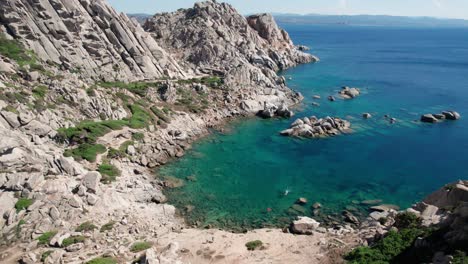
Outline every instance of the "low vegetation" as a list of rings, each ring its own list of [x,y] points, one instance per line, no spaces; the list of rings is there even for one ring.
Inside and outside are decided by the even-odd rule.
[[[16,103],[26,104],[29,102],[28,98],[28,94],[22,91],[18,92],[1,92],[0,95],[0,99],[9,103],[10,104],[18,104]]]
[[[141,97],[145,97],[147,95],[149,87],[156,87],[156,88],[160,86],[160,83],[156,82],[155,83],[151,82],[132,82],[128,83],[120,82],[101,82],[97,84],[97,85],[104,88],[118,88],[127,90],[132,93]]]
[[[104,232],[112,230],[114,228],[115,222],[113,221],[111,221],[105,224],[100,228],[100,232]]]
[[[57,233],[57,231],[49,231],[42,234],[42,235],[37,238],[38,242],[38,244],[42,245],[46,245],[50,243],[50,241]]]
[[[20,67],[28,66],[34,69],[39,67],[35,54],[31,51],[25,49],[24,47],[19,41],[7,39],[4,34],[0,33],[0,54],[8,58],[17,62]]]
[[[202,93],[202,94],[197,93],[191,90],[184,89],[182,88],[178,88],[177,93],[180,97],[175,104],[183,107],[187,110],[193,113],[198,113],[202,112],[208,108],[209,103],[207,99],[207,95]]]
[[[41,255],[41,262],[43,262],[43,264],[46,260],[53,252],[52,250],[50,250],[43,252]]]
[[[119,263],[114,259],[109,257],[100,257],[93,259],[85,263],[88,264],[115,264]]]
[[[177,82],[180,84],[188,84],[199,83],[207,86],[211,88],[219,88],[223,86],[224,84],[224,79],[220,77],[216,76],[211,76],[209,77],[195,78],[183,80],[178,80]]]
[[[453,264],[468,264],[468,255],[467,253],[460,250],[458,250],[454,252],[452,261],[450,262]]]
[[[159,120],[161,120],[166,123],[168,123],[170,122],[170,118],[168,117],[166,112],[170,112],[168,110],[165,112],[164,110],[166,109],[161,110],[155,106],[152,106],[150,109],[154,114],[157,118],[158,116]]]
[[[78,232],[86,232],[93,231],[93,230],[97,229],[97,226],[92,223],[93,222],[87,221],[78,226],[75,231]]]
[[[123,151],[119,149],[109,148],[108,151],[107,158],[112,159],[117,159],[124,158],[126,155],[125,151]]]
[[[26,222],[26,221],[22,219],[21,219],[16,226],[16,231],[15,229],[16,237],[19,238],[20,238],[20,235],[22,230],[22,226],[27,223]]]
[[[115,181],[117,177],[121,175],[121,171],[118,168],[111,164],[102,164],[98,167],[98,171],[101,173],[102,177],[101,182],[106,183],[110,183]]]
[[[32,90],[33,96],[38,99],[43,99],[46,95],[48,91],[48,87],[43,85],[39,85],[41,86],[38,86]]]
[[[19,212],[26,209],[33,204],[34,201],[32,199],[22,198],[21,198],[16,202],[15,207],[17,212]]]
[[[98,144],[94,144],[84,143],[73,149],[69,149],[64,152],[64,156],[69,157],[74,157],[74,159],[79,161],[84,159],[90,162],[95,162],[98,154],[101,154],[106,152],[106,148],[102,145]]]
[[[132,113],[132,116],[129,121],[129,127],[136,129],[139,129],[144,128],[148,126],[148,124],[152,122],[152,116],[144,110],[141,106],[134,104],[133,105],[129,105],[129,107]]]
[[[62,128],[58,130],[58,134],[59,140],[66,141],[70,143],[82,144],[83,143],[95,143],[98,138],[103,136],[113,130],[119,130],[128,125],[128,121],[124,120],[110,120],[106,121],[101,121],[97,122],[93,121],[84,121],[80,123],[74,127],[66,128]]]
[[[399,213],[395,218],[395,224],[394,226],[398,228],[398,231],[389,231],[380,241],[369,247],[358,247],[348,254],[346,255],[345,259],[352,263],[366,264],[367,263],[398,263],[404,254],[407,254],[417,238],[426,238],[434,234],[434,230],[431,228],[421,226],[421,219],[413,213],[407,212]],[[408,255],[402,258],[408,258]]]
[[[123,152],[126,152],[128,147],[135,144],[135,142],[130,140],[126,141],[120,145],[119,150]]]
[[[132,245],[130,249],[131,252],[135,253],[143,251],[152,247],[152,243],[144,241],[142,242],[137,242]]]
[[[135,141],[142,141],[144,138],[144,134],[142,133],[136,133],[132,134],[132,139]]]
[[[249,251],[253,251],[254,250],[259,249],[263,246],[263,242],[259,240],[254,240],[256,241],[251,241],[246,243],[245,245]]]
[[[409,228],[398,231],[392,231],[388,232],[386,236],[374,245],[370,247],[360,247],[354,250],[346,256],[346,260],[350,263],[362,264],[369,263],[392,263],[393,259],[395,258],[409,248],[418,237],[424,235],[424,231],[420,229],[416,228]]]
[[[83,236],[71,236],[71,237],[64,239],[62,243],[62,247],[67,247],[71,245],[84,242],[87,239]]]
[[[394,226],[397,228],[416,228],[421,226],[422,219],[415,214],[414,213],[406,212],[401,212],[403,213],[399,213],[395,218],[395,221]]]
[[[6,105],[8,106],[5,106],[2,110],[10,112],[17,114],[19,114],[19,111],[14,107],[10,105]]]

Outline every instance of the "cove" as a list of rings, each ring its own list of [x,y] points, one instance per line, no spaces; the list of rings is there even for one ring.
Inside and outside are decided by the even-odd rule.
[[[284,24],[295,43],[309,45],[322,62],[298,66],[283,73],[290,87],[302,93],[306,100],[294,110],[298,114],[290,120],[281,119],[265,120],[255,118],[236,121],[230,125],[227,133],[216,133],[196,143],[184,157],[159,169],[157,175],[177,177],[185,181],[184,187],[165,191],[170,203],[175,205],[190,224],[237,230],[272,226],[281,227],[288,224],[293,217],[300,215],[310,216],[321,221],[333,221],[341,219],[341,212],[346,209],[363,217],[368,213],[368,206],[360,204],[364,200],[377,200],[405,208],[446,183],[468,176],[468,125],[466,117],[468,113],[468,29],[399,28],[303,25]],[[353,133],[326,139],[296,139],[283,137],[278,134],[297,118],[313,115],[320,117],[331,116],[346,118],[352,123]],[[460,121],[435,124],[424,124],[417,122],[421,114],[443,111],[448,109],[456,110],[463,116]],[[361,88],[361,96],[353,100],[326,101],[327,95],[335,95],[343,85]],[[308,204],[303,206],[293,205],[299,197],[307,198]],[[311,204],[319,202],[323,207],[314,213]],[[390,124],[384,115],[388,115],[397,119],[396,124]],[[361,116],[367,111],[374,117],[365,121]],[[313,95],[321,95],[321,100],[312,99]],[[320,107],[313,106],[312,102],[320,103]]]

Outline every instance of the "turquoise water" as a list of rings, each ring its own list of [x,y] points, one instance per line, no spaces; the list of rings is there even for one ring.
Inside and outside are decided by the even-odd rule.
[[[157,174],[185,179],[193,175],[197,181],[185,181],[184,187],[167,191],[170,202],[176,206],[189,222],[204,226],[208,225],[231,229],[286,225],[294,215],[308,215],[324,221],[329,214],[339,220],[342,209],[354,210],[355,214],[365,215],[368,208],[357,205],[361,200],[380,199],[384,202],[406,207],[448,182],[468,177],[468,118],[433,125],[414,122],[424,113],[453,109],[466,117],[468,113],[468,29],[421,29],[325,26],[282,25],[288,30],[294,41],[312,47],[312,52],[321,58],[321,63],[298,66],[281,74],[290,78],[288,85],[302,93],[306,99],[296,110],[298,117],[314,115],[347,117],[352,123],[355,133],[327,139],[295,139],[278,136],[278,132],[286,128],[293,120],[270,120],[252,119],[236,121],[227,133],[216,133],[198,143],[181,159],[162,168]],[[325,97],[336,93],[342,85],[360,87],[364,93],[355,100],[328,102]],[[308,205],[291,207],[299,196],[309,200]],[[310,205],[318,201],[324,207],[314,215]],[[367,121],[360,118],[363,112],[369,112],[375,117]],[[398,120],[396,124],[389,124],[383,115],[390,115]],[[312,95],[321,95],[322,99],[312,100]],[[313,101],[318,102],[320,107],[311,106]],[[291,192],[286,196],[282,195],[287,188]]]

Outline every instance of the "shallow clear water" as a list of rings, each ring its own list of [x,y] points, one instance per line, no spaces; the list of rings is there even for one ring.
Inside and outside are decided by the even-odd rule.
[[[312,215],[311,203],[320,202],[323,206],[320,214],[314,217],[320,219],[329,214],[338,214],[346,208],[365,214],[366,208],[355,205],[361,200],[380,199],[384,202],[406,207],[448,182],[468,177],[468,118],[431,125],[414,122],[424,113],[453,109],[468,117],[468,29],[421,29],[368,27],[284,25],[295,42],[312,47],[312,52],[322,58],[320,63],[300,66],[282,73],[287,77],[293,77],[287,84],[302,93],[306,98],[296,111],[298,117],[316,115],[346,117],[352,122],[355,133],[327,139],[295,139],[278,136],[278,132],[286,128],[293,120],[270,120],[252,119],[235,122],[227,134],[215,134],[196,144],[183,158],[160,169],[157,174],[184,178],[195,175],[197,181],[185,181],[185,187],[166,191],[171,203],[177,206],[190,222],[227,228],[247,228],[286,224],[293,215]],[[344,85],[362,88],[363,94],[355,100],[328,102],[325,97],[335,93]],[[306,197],[310,204],[291,210],[290,208],[298,197]],[[391,126],[383,115],[395,117],[399,121]],[[369,111],[375,118],[363,121],[361,114]],[[312,95],[322,95],[321,100],[313,100]],[[320,107],[311,106],[312,101],[320,103]],[[289,196],[282,195],[286,189],[290,190]],[[188,205],[194,208],[189,212],[185,209]]]

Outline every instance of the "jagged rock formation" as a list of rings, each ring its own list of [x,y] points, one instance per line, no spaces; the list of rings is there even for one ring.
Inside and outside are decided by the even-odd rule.
[[[5,0],[0,3],[0,28],[11,37],[21,40],[26,46],[34,51],[41,60],[57,64],[70,71],[82,73],[82,76],[98,78],[109,80],[116,79],[120,80],[151,79],[167,76],[172,77],[181,77],[185,75],[183,70],[141,27],[136,21],[131,20],[124,14],[119,14],[104,1],[100,0],[57,0],[52,1],[44,0],[35,1],[17,0]]]
[[[198,73],[208,73],[224,76],[225,82],[231,89],[231,97],[244,111],[254,113],[263,110],[263,101],[279,106],[284,102],[286,106],[296,103],[300,96],[286,88],[284,79],[276,75],[276,71],[292,67],[300,63],[305,63],[319,60],[310,54],[304,53],[295,47],[286,32],[278,27],[271,15],[267,14],[254,15],[246,18],[241,15],[229,4],[212,1],[207,1],[200,3],[196,3],[194,8],[175,12],[156,15],[145,23],[144,28],[151,33],[158,43],[180,61],[184,61],[189,68]]]
[[[343,89],[340,91],[339,92],[340,96],[344,98],[345,99],[352,99],[358,97],[360,94],[360,89],[358,88],[351,88],[346,86],[341,88]]]
[[[279,133],[284,136],[303,137],[309,138],[324,137],[333,136],[349,132],[351,127],[351,123],[349,121],[338,118],[327,117],[318,119],[320,118],[313,116],[309,118],[305,117],[297,120],[292,123],[290,128],[282,131]]]

